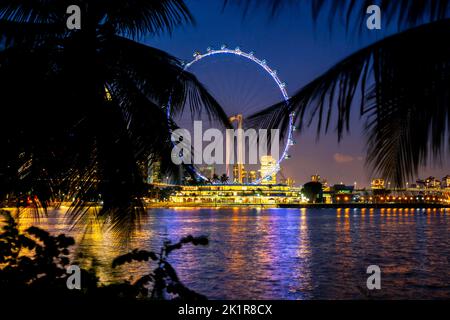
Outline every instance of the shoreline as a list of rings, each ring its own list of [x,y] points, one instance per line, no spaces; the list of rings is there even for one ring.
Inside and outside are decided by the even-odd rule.
[[[239,208],[249,208],[272,209],[276,208],[297,209],[375,209],[450,209],[450,204],[426,203],[411,203],[407,204],[397,203],[358,203],[326,204],[306,204],[308,203],[300,204],[221,204],[199,203],[186,204],[160,203],[154,204],[147,204],[144,209],[185,209],[208,208],[216,209]],[[14,207],[0,207],[0,210],[5,210],[9,211],[19,209]],[[69,205],[61,205],[58,209],[71,207]],[[46,209],[56,209],[56,207],[49,207]],[[19,208],[22,209],[31,209],[29,208]]]
[[[336,208],[334,209],[343,208],[353,208],[360,209],[364,208],[375,209],[407,209],[449,209],[450,205],[428,203],[412,203],[408,204],[396,203],[351,203],[345,204],[282,204],[278,205],[278,208],[315,208],[319,209]]]
[[[266,209],[273,208],[281,208],[304,209],[310,208],[321,209],[336,209],[343,208],[364,209],[362,208],[371,209],[450,209],[450,205],[431,203],[413,203],[409,204],[395,203],[361,203],[327,204],[197,204],[182,204],[176,205],[168,203],[164,205],[163,203],[146,206],[147,209],[158,208],[163,208],[167,209],[174,208],[183,208],[187,209],[200,208],[212,208],[216,209],[225,208],[262,208]]]

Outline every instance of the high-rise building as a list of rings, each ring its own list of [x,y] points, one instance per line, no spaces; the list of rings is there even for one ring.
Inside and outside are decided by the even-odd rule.
[[[276,178],[278,167],[277,161],[271,156],[266,155],[268,156],[262,156],[260,160],[261,162],[261,167],[260,172],[262,179],[261,184],[275,184],[277,183]]]
[[[371,186],[371,188],[377,190],[381,189],[385,189],[385,180],[383,179],[372,179]]]
[[[151,184],[157,184],[162,182],[161,168],[161,164],[159,161],[155,161],[149,165],[148,179],[148,183]]]
[[[286,177],[285,183],[287,186],[292,187],[294,186],[295,182],[295,180],[289,177],[287,179]]]
[[[234,164],[233,167],[233,183],[240,184],[242,184],[247,181],[246,180],[247,172],[242,164]],[[240,169],[240,174],[239,172]]]

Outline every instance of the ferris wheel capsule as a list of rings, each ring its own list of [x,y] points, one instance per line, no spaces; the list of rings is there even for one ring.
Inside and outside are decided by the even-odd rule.
[[[265,59],[260,62],[264,65],[268,64],[267,63],[267,61]]]
[[[286,154],[284,158],[286,159],[284,160],[287,160],[291,159],[291,155],[287,154]]]
[[[211,46],[210,48],[209,46],[207,49],[207,52],[211,52],[212,50]]]
[[[224,43],[221,47],[222,50],[225,50],[227,47]]]

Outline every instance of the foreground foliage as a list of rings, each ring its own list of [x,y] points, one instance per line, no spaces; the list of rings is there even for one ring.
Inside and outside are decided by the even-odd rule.
[[[113,268],[133,261],[144,262],[152,261],[157,265],[152,273],[144,275],[133,283],[127,281],[108,285],[101,285],[93,270],[81,269],[81,290],[68,290],[67,281],[71,275],[66,269],[74,263],[70,259],[70,253],[69,248],[75,244],[74,239],[63,235],[53,236],[38,227],[30,227],[23,233],[18,230],[17,224],[9,212],[1,211],[0,215],[5,218],[3,230],[0,234],[0,299],[4,300],[25,299],[56,299],[63,302],[117,299],[132,301],[137,300],[145,301],[158,299],[197,300],[205,300],[206,297],[191,290],[182,283],[168,259],[169,254],[187,244],[200,245],[208,245],[208,239],[202,236],[198,237],[188,236],[173,244],[169,241],[165,242],[159,253],[136,249],[124,255],[117,257],[112,263]]]

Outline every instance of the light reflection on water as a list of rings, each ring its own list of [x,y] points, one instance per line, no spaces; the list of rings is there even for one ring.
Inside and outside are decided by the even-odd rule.
[[[152,209],[143,221],[142,229],[133,236],[128,247],[117,242],[110,233],[102,231],[96,226],[90,228],[76,227],[70,232],[62,211],[54,211],[37,224],[29,217],[21,217],[21,227],[33,224],[44,228],[54,233],[65,233],[76,237],[77,245],[74,256],[85,265],[95,266],[102,282],[109,282],[135,279],[155,267],[149,264],[135,263],[114,269],[110,267],[113,258],[134,248],[158,250],[164,240],[169,238],[175,241],[188,234],[209,236],[211,244],[207,247],[187,247],[170,257],[184,283],[189,287],[213,299],[335,299],[367,298],[360,288],[365,288],[367,267],[373,264],[380,265],[382,272],[382,290],[373,294],[374,298],[450,298],[450,228],[449,213],[442,210],[388,209],[231,209],[192,209]]]

